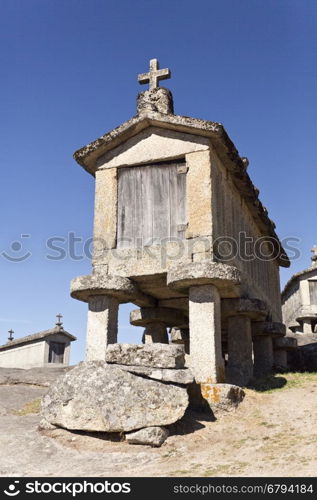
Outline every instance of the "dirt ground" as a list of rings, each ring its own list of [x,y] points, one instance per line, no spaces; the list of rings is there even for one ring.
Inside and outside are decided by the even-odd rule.
[[[106,441],[102,436],[85,435],[61,430],[56,430],[44,433],[38,431],[39,414],[39,400],[48,388],[22,384],[0,385],[0,476],[198,476],[315,476],[317,468],[317,374],[278,374],[269,382],[283,387],[268,390],[268,382],[254,390],[246,389],[246,399],[235,412],[227,414],[214,421],[207,420],[200,414],[190,414],[177,426],[180,434],[170,436],[161,448],[151,448],[144,446],[129,445],[125,442]]]

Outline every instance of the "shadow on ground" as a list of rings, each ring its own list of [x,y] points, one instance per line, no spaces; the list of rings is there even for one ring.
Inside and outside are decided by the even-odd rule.
[[[278,376],[272,375],[269,376],[253,380],[249,386],[247,387],[250,389],[254,390],[258,392],[263,392],[270,391],[270,390],[283,388],[287,383],[287,379],[279,375]]]
[[[198,430],[203,429],[205,426],[203,422],[214,422],[216,419],[212,411],[209,408],[209,411],[197,411],[193,409],[188,408],[182,418],[174,424],[167,426],[169,430],[171,435],[184,435],[193,433]]]

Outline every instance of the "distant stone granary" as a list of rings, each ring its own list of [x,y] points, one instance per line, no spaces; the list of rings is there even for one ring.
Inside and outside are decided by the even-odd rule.
[[[70,349],[70,343],[77,338],[64,330],[61,321],[61,315],[58,315],[58,320],[54,328],[16,339],[13,339],[12,335],[13,331],[11,329],[8,342],[0,347],[0,367],[13,368],[28,368],[48,366],[49,367],[65,365],[69,365]]]
[[[253,185],[247,172],[248,160],[240,156],[221,124],[174,114],[172,92],[159,86],[159,80],[170,77],[169,70],[158,70],[158,60],[150,60],[150,72],[139,76],[139,83],[150,83],[149,89],[139,94],[137,101],[137,115],[117,128],[77,151],[74,156],[77,162],[96,179],[95,191],[94,246],[92,275],[76,277],[72,282],[70,295],[89,304],[86,360],[105,360],[106,345],[117,342],[118,304],[131,302],[141,307],[131,313],[130,324],[145,327],[143,342],[169,342],[167,328],[172,328],[171,341],[184,343],[189,354],[188,362],[204,394],[208,393],[208,384],[227,382],[246,386],[254,374],[261,375],[270,372],[284,347],[272,340],[284,337],[286,328],[282,323],[279,272],[279,266],[289,267],[289,261],[275,232],[275,227],[258,197],[259,192]]]
[[[309,335],[317,332],[317,245],[312,250],[313,254],[311,267],[296,274],[289,280],[284,289],[282,295],[282,305],[284,322],[289,330],[297,334],[304,334]]]

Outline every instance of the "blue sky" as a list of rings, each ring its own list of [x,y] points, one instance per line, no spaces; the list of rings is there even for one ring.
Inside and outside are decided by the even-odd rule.
[[[294,273],[310,264],[310,248],[317,243],[316,224],[316,103],[317,3],[312,0],[153,0],[0,0],[1,114],[1,137],[0,160],[2,165],[0,264],[1,279],[0,336],[4,343],[7,330],[12,327],[18,337],[54,326],[56,312],[64,313],[65,328],[80,339],[73,347],[72,362],[83,358],[87,309],[85,304],[69,298],[69,282],[73,277],[91,272],[89,258],[81,257],[83,244],[77,242],[75,259],[70,256],[65,242],[65,258],[57,261],[46,258],[57,253],[47,250],[45,241],[55,236],[65,239],[70,232],[85,242],[92,234],[94,179],[73,161],[72,152],[135,115],[135,97],[141,88],[137,82],[137,74],[147,71],[149,58],[158,58],[162,67],[170,67],[173,79],[163,83],[174,92],[175,113],[222,122],[241,155],[250,158],[249,172],[271,217],[276,223],[279,237],[299,237],[300,258],[293,262],[290,269],[282,271],[282,284]],[[122,306],[120,314],[120,341],[139,341],[140,331],[129,327],[128,314],[129,306]],[[19,263],[7,258],[23,257],[27,251],[33,254]]]

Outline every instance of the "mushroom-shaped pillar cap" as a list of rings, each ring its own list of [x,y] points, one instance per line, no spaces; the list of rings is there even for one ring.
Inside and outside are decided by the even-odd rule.
[[[167,327],[186,325],[188,321],[182,311],[170,308],[158,307],[150,308],[144,308],[133,310],[130,314],[130,323],[135,326],[146,326],[151,323],[156,322],[162,323]]]
[[[297,348],[297,339],[292,337],[285,336],[285,337],[276,338],[273,340],[273,344],[274,350],[278,350],[280,349],[288,351],[288,350],[292,350]]]
[[[154,303],[154,299],[142,293],[132,281],[127,278],[100,273],[100,274],[80,276],[75,278],[71,281],[71,295],[72,297],[85,302],[89,302],[89,297],[100,295],[105,295],[116,298],[122,303],[129,302],[133,302],[141,306],[152,306]]]
[[[288,325],[289,331],[290,329],[293,333],[294,332],[298,329],[300,328],[300,324],[296,321],[291,321]]]
[[[223,296],[235,297],[239,295],[238,286],[241,281],[241,273],[236,267],[218,262],[198,262],[185,265],[180,265],[170,270],[167,275],[167,285],[172,288],[182,292],[187,292],[190,287],[202,285],[215,285]]]
[[[225,319],[231,316],[245,316],[249,317],[252,321],[260,321],[265,319],[268,313],[268,309],[267,304],[263,301],[259,299],[253,298],[237,298],[229,299],[231,298],[222,300],[221,309],[222,307],[222,315]]]
[[[275,322],[268,322],[262,321],[260,322],[256,322],[253,324],[252,331],[253,336],[264,335],[268,335],[274,337],[284,337],[286,334],[286,328],[284,324],[283,323]]]
[[[300,311],[298,316],[296,317],[296,321],[300,321],[312,319],[316,320],[317,318],[317,305],[313,304],[312,304],[308,306],[303,306]]]

